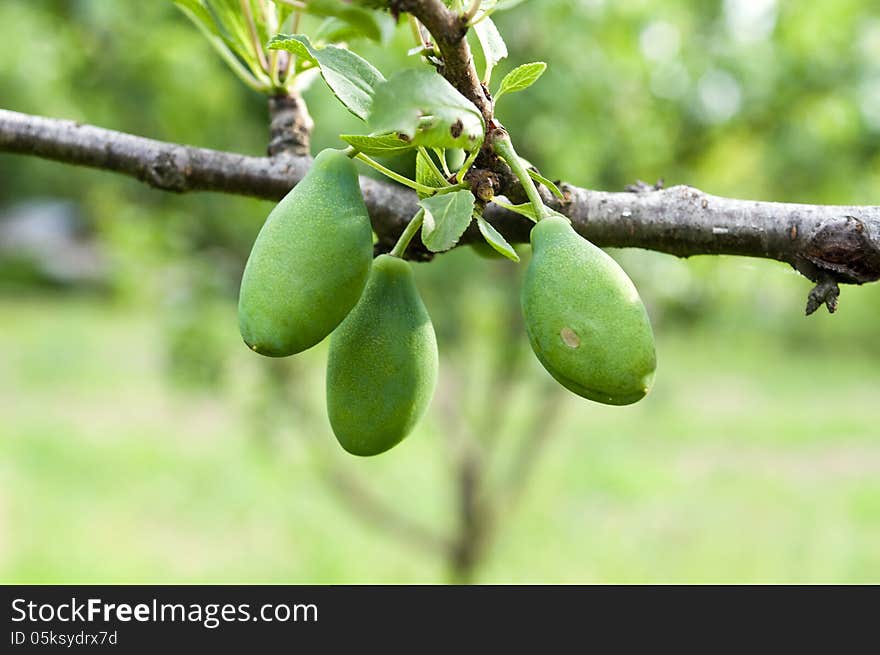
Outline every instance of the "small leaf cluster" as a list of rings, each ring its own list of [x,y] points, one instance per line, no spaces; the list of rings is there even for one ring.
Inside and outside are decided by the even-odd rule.
[[[392,35],[396,24],[393,18],[386,12],[338,0],[171,0],[189,18],[236,75],[250,88],[268,94],[299,90],[310,81],[310,75],[303,75],[314,63],[307,57],[301,59],[284,56],[269,51],[267,44],[273,35],[297,27],[304,14],[322,19],[313,35],[315,42],[322,45],[346,42],[362,37],[383,43]]]
[[[366,134],[343,134],[339,137],[350,146],[351,154],[391,178],[416,190],[420,198],[421,239],[425,246],[433,252],[442,252],[456,245],[473,220],[477,222],[480,233],[492,248],[512,261],[520,261],[514,249],[482,216],[482,209],[464,179],[485,141],[486,125],[480,110],[433,68],[405,69],[387,78],[370,63],[351,50],[333,45],[317,48],[305,34],[278,34],[269,41],[268,48],[272,51],[283,50],[311,63],[338,100],[354,115],[365,122],[370,132]],[[516,68],[502,80],[498,95],[526,89],[537,80],[547,67],[542,61]],[[410,151],[416,152],[415,180],[410,180],[385,168],[371,158],[404,154]],[[488,26],[492,35],[485,46],[494,48],[493,66],[508,51],[487,16],[478,25]],[[535,220],[542,212],[532,208],[497,202]],[[561,196],[554,184],[533,170],[534,179]],[[487,76],[491,74],[491,65],[487,64]]]

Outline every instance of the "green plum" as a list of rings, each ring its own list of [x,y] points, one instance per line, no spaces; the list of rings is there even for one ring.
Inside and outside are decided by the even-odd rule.
[[[603,251],[577,234],[567,219],[555,216],[542,219],[531,231],[532,256],[521,292],[521,304],[530,343],[537,357],[550,374],[563,386],[580,396],[605,404],[624,405],[636,402],[647,394],[653,381],[656,364],[654,338],[648,315],[633,283],[617,263]]]
[[[410,263],[389,255],[381,255],[375,259],[366,288],[359,302],[338,328],[331,334],[326,379],[327,409],[332,429],[343,448],[350,453],[363,456],[375,455],[390,449],[405,438],[428,408],[436,385],[438,366],[438,354],[435,333],[429,316],[416,288]]]
[[[372,259],[372,231],[353,162],[340,151],[329,149],[318,154],[307,174],[278,204],[269,215],[254,244],[242,277],[238,310],[241,335],[248,346],[257,353],[275,357],[292,355],[312,347],[333,331],[356,304],[366,284]]]

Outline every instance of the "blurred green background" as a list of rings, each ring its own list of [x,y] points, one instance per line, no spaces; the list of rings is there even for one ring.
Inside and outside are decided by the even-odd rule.
[[[0,579],[4,582],[443,582],[449,579],[447,559],[412,546],[342,502],[324,473],[334,471],[360,477],[390,506],[450,535],[457,527],[458,436],[476,441],[487,460],[489,498],[522,497],[504,516],[473,578],[479,582],[880,582],[880,286],[844,287],[838,315],[802,316],[810,283],[780,263],[725,257],[681,259],[643,251],[613,251],[638,285],[655,324],[659,365],[654,393],[633,407],[604,407],[557,391],[531,354],[516,317],[518,265],[482,259],[466,247],[416,266],[420,286],[437,328],[441,351],[440,388],[429,416],[405,443],[378,459],[356,460],[337,447],[322,410],[324,345],[290,361],[272,362],[252,355],[239,341],[234,302],[243,261],[271,203],[214,194],[180,196],[155,191],[124,177],[18,156],[0,155],[0,450]],[[537,85],[498,108],[521,153],[551,178],[614,191],[640,179],[693,184],[711,193],[759,199],[844,204],[877,204],[880,185],[880,11],[868,0],[601,1],[533,0],[496,18],[512,54],[495,75],[527,61],[545,60],[551,67]],[[267,135],[265,98],[243,88],[171,2],[35,1],[0,3],[0,108],[68,118],[160,139],[256,154],[264,152]],[[335,136],[359,126],[317,83],[305,93],[316,124],[312,150],[341,145]],[[409,32],[402,27],[390,45],[358,44],[358,49],[386,73],[408,64]],[[507,477],[522,438],[542,445],[529,478]]]

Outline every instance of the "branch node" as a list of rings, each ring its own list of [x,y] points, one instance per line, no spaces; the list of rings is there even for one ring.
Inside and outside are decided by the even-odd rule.
[[[299,156],[309,155],[310,145],[310,135],[313,128],[313,122],[304,100],[298,94],[283,94],[269,97],[270,137],[267,151],[270,158],[283,153]]]
[[[634,184],[627,185],[623,188],[625,192],[634,193],[648,193],[654,191],[659,191],[664,189],[664,178],[660,178],[652,185],[647,183],[638,178]]]
[[[855,216],[846,215],[826,220],[811,238],[805,249],[804,257],[822,270],[833,272],[840,281],[860,284],[880,279],[880,247],[866,228],[864,222]]]
[[[188,187],[187,174],[190,169],[184,161],[178,161],[173,153],[162,151],[157,154],[155,158],[145,169],[145,182],[155,188],[180,193],[186,191]]]

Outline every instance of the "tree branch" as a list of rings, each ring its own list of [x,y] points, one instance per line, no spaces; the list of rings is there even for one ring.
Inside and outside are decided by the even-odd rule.
[[[172,192],[214,191],[276,199],[283,197],[292,184],[302,178],[311,163],[307,157],[280,156],[273,158],[254,157],[158,141],[82,124],[73,121],[50,119],[0,109],[0,151],[33,155],[57,161],[117,172],[133,177],[155,188]]]
[[[827,274],[840,282],[860,284],[880,279],[880,206],[837,206],[766,202],[731,199],[710,195],[692,187],[682,186],[642,193],[605,193],[563,185],[563,191],[569,199],[563,209],[580,233],[594,242],[603,246],[647,248],[679,256],[728,254],[775,259],[790,264],[811,280],[818,282]]]
[[[483,86],[476,71],[466,36],[468,28],[468,19],[463,15],[451,10],[440,0],[392,0],[389,4],[395,12],[405,11],[416,17],[430,33],[441,56],[443,64],[439,71],[451,84],[480,110],[488,126],[492,122],[494,107],[487,89]]]
[[[116,172],[135,178],[157,189],[174,192],[212,191],[256,197],[269,200],[280,200],[306,174],[312,159],[307,156],[295,156],[285,152],[274,157],[256,157],[159,141],[66,120],[51,119],[0,109],[0,151],[30,155],[61,162]],[[417,208],[417,197],[401,187],[362,177],[361,185],[377,234],[395,240]]]
[[[680,256],[727,254],[774,259],[788,263],[814,282],[863,283],[880,279],[880,206],[831,206],[749,201],[713,196],[687,186],[637,192],[602,192],[561,184],[566,201],[549,203],[570,217],[577,232],[601,247],[639,247]],[[173,192],[214,191],[278,200],[305,175],[311,160],[305,156],[255,157],[158,141],[72,122],[0,110],[0,152],[27,154],[63,162],[118,172],[138,179],[154,187]],[[361,184],[374,228],[380,240],[380,249],[394,243],[417,208],[416,194],[399,186],[363,177]],[[490,203],[484,215],[510,242],[527,242],[532,222]],[[461,245],[481,239],[473,225],[460,240]],[[408,252],[414,257],[426,254],[414,241]]]

